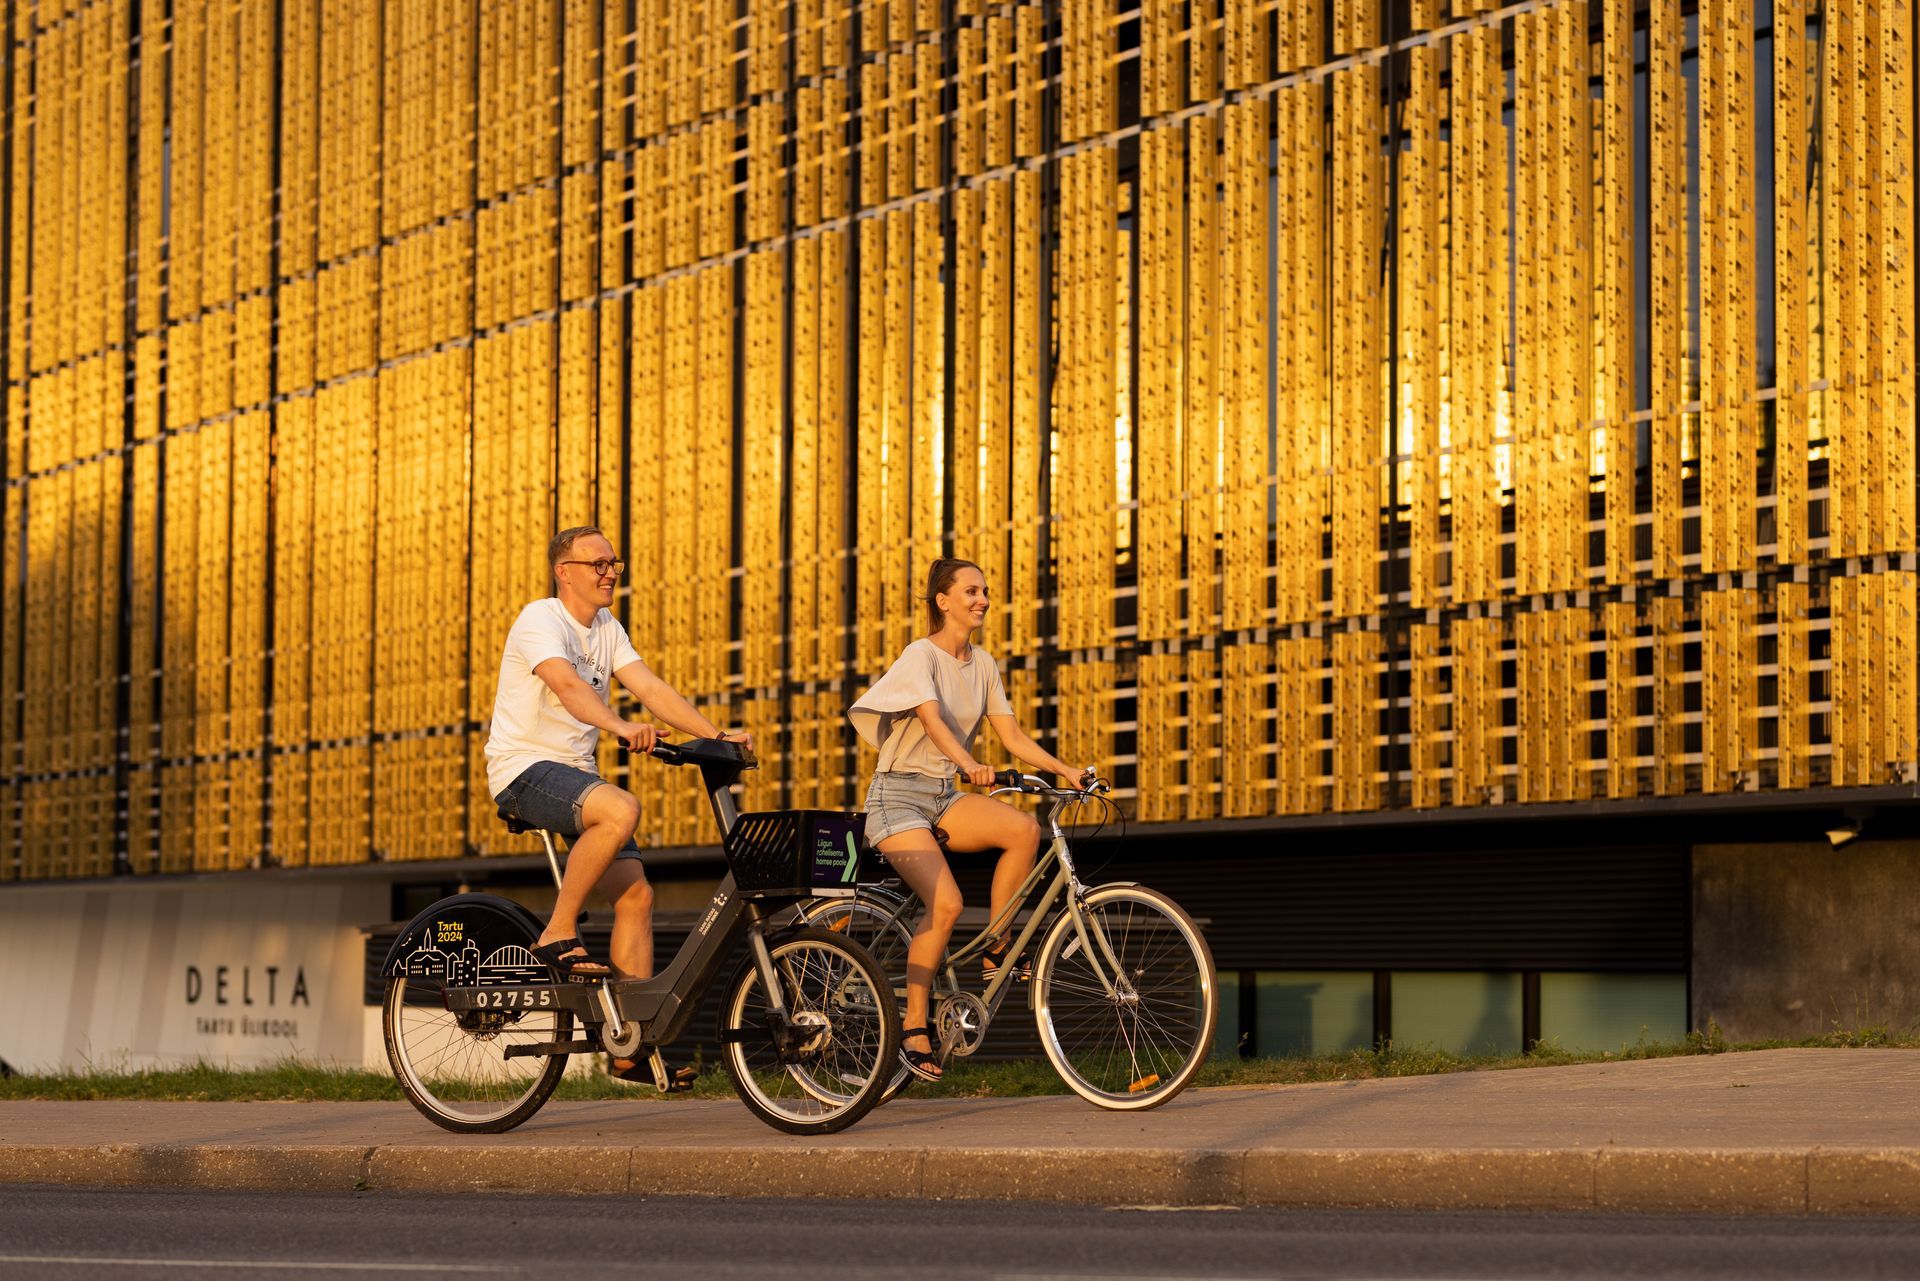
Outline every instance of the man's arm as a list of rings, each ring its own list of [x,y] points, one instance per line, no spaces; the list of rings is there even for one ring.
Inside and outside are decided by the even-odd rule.
[[[650,669],[643,660],[637,659],[615,671],[615,679],[647,709],[674,729],[695,738],[722,738],[724,732]],[[751,747],[750,736],[735,734],[733,738]]]
[[[567,712],[582,723],[619,736],[624,740],[631,738],[638,727],[615,715],[587,683],[581,679],[567,658],[555,657],[541,661],[532,671],[551,689]]]

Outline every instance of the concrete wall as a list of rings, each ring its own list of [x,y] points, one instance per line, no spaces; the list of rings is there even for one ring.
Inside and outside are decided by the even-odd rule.
[[[1711,1019],[1732,1040],[1797,1038],[1882,1024],[1903,1033],[1920,1024],[1920,841],[1861,841],[1837,851],[1824,844],[1717,845],[1696,847],[1693,855],[1692,1026],[1703,1030]]]
[[[389,914],[388,885],[368,879],[332,881],[310,877],[236,878],[99,882],[70,886],[31,884],[0,887],[0,974],[6,975],[6,995],[0,998],[0,1059],[22,1071],[138,1068],[200,1061],[233,1066],[268,1065],[287,1058],[358,1065],[364,1057],[362,925],[384,921]]]

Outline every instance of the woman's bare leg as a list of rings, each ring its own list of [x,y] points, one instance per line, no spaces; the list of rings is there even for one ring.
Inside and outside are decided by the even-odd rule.
[[[931,984],[963,906],[960,890],[930,830],[914,829],[881,840],[878,847],[893,869],[927,907],[908,948],[906,1008],[902,1027],[920,1027],[928,1024]],[[931,1040],[916,1036],[903,1041],[903,1048],[932,1053]]]
[[[993,873],[989,921],[998,922],[1033,868],[1041,836],[1039,826],[1028,814],[1002,801],[980,795],[965,795],[956,800],[941,816],[940,825],[946,832],[948,849],[959,854],[995,849],[1002,851]],[[1004,933],[1009,923],[1000,925]]]

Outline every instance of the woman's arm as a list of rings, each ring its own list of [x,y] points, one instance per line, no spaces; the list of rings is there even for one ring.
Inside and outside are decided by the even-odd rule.
[[[965,781],[976,786],[984,786],[992,782],[993,770],[976,762],[962,745],[940,714],[940,706],[938,700],[930,700],[917,705],[914,710],[929,740],[954,763]]]
[[[1024,764],[1084,784],[1093,772],[1091,766],[1083,771],[1074,769],[1043,749],[1022,730],[1012,715],[989,715],[988,721],[995,734],[1011,755]]]

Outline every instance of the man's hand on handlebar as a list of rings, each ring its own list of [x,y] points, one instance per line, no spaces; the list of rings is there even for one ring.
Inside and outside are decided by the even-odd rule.
[[[657,726],[642,722],[629,721],[624,723],[623,728],[615,732],[615,736],[629,752],[642,753],[651,752],[656,743],[668,732]]]

